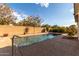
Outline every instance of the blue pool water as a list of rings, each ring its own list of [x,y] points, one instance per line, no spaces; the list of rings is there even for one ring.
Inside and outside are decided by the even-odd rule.
[[[17,37],[13,39],[14,41],[14,45],[17,46],[26,46],[36,43],[50,39],[57,37],[51,34],[45,34],[43,35],[37,35],[33,36],[21,37]]]

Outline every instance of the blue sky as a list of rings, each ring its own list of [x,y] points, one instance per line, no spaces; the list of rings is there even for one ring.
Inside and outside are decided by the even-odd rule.
[[[71,4],[65,3],[61,4],[63,3],[52,3],[50,4],[46,3],[48,4],[40,3],[41,4],[35,3],[11,3],[7,5],[9,5],[9,7],[11,7],[14,11],[14,15],[18,17],[19,20],[21,20],[26,17],[30,15],[36,16],[40,16],[44,21],[43,22],[44,24],[55,25],[64,26],[68,26],[74,24],[75,24],[75,22],[73,14],[73,4],[69,3]]]

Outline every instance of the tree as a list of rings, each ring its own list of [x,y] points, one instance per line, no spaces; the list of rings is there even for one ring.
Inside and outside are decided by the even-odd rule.
[[[27,18],[19,22],[18,25],[27,26],[39,27],[41,24],[41,18],[37,16],[28,16]]]
[[[5,25],[14,24],[15,22],[14,21],[16,18],[12,15],[13,11],[12,9],[8,7],[8,5],[4,3],[5,4],[1,3],[3,4],[0,4],[0,23],[1,25]]]
[[[77,33],[76,26],[75,25],[71,25],[71,27],[70,25],[67,31],[69,36],[73,36]]]
[[[43,24],[42,27],[45,27],[46,31],[50,31],[49,30],[51,26],[47,24]]]
[[[51,27],[50,32],[55,32],[62,33],[66,33],[66,28],[64,27],[62,27],[55,25]]]

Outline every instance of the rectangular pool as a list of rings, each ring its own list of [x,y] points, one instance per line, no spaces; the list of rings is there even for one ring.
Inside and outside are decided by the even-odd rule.
[[[44,34],[42,35],[36,35],[23,37],[19,37],[15,36],[13,40],[13,45],[17,47],[24,46],[32,45],[32,44],[36,43],[47,40],[52,39],[56,37],[56,35],[48,34]]]

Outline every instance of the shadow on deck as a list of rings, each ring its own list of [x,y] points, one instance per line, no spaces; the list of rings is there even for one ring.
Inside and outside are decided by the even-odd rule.
[[[8,47],[0,48],[0,56],[11,56],[12,54],[12,47],[10,46],[6,46]]]

